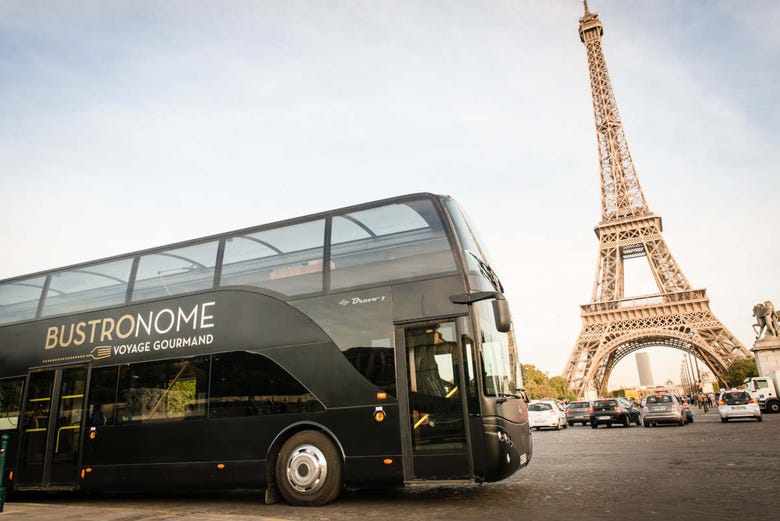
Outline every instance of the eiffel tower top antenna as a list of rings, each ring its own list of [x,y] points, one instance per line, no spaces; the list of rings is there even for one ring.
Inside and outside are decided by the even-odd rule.
[[[598,147],[601,184],[602,222],[629,217],[646,215],[650,212],[636,173],[624,131],[601,45],[603,26],[596,13],[590,11],[586,0],[584,0],[585,15],[579,19],[579,32],[581,40],[586,46],[589,69]]]

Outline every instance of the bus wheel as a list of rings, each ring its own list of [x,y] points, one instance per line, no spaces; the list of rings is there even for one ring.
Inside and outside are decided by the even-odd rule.
[[[303,431],[294,435],[283,444],[276,462],[276,481],[281,494],[290,504],[298,506],[319,506],[334,500],[340,493],[342,485],[342,472],[340,459],[336,448],[324,434],[316,431]]]

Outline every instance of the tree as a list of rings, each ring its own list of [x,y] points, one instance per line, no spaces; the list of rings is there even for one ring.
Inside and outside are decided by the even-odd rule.
[[[556,376],[551,378],[544,372],[532,365],[522,365],[522,372],[526,393],[530,399],[554,398],[564,400],[573,400],[577,397],[568,390],[567,382],[560,376]]]
[[[725,374],[726,384],[731,387],[736,387],[742,384],[744,380],[751,377],[758,376],[758,372],[756,362],[754,358],[737,359],[730,365]]]
[[[575,394],[568,389],[568,382],[561,376],[555,376],[549,379],[549,383],[555,391],[555,397],[562,400],[574,401],[577,398]]]
[[[542,371],[538,369],[533,365],[522,365],[522,372],[526,393],[530,399],[534,399],[549,398],[553,397],[554,392],[552,388],[549,384],[547,375]]]

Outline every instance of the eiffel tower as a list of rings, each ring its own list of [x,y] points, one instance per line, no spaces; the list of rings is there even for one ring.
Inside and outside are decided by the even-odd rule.
[[[650,211],[639,183],[618,111],[601,44],[603,25],[584,0],[585,14],[579,20],[579,35],[586,48],[600,161],[601,201],[601,221],[594,230],[599,240],[599,259],[590,303],[581,306],[582,329],[562,374],[573,392],[581,397],[589,390],[605,396],[610,374],[620,360],[634,351],[651,346],[671,347],[692,354],[705,363],[721,382],[729,365],[736,359],[749,356],[749,352],[711,312],[705,289],[693,289],[663,240],[661,218]],[[624,260],[646,257],[659,293],[630,298],[626,298],[624,283]]]

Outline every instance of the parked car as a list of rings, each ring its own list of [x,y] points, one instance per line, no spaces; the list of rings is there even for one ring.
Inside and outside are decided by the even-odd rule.
[[[684,405],[678,397],[670,393],[655,393],[646,397],[645,401],[645,405],[642,412],[642,423],[644,427],[654,426],[664,423],[675,423],[683,427],[687,423]]]
[[[628,428],[631,423],[630,411],[615,397],[610,399],[602,399],[593,401],[589,416],[590,425],[595,430],[599,425],[604,424],[610,427],[614,424],[618,424]]]
[[[566,419],[569,426],[572,426],[576,423],[580,423],[584,426],[588,424],[590,420],[590,416],[589,409],[592,403],[588,401],[576,401],[568,404],[565,410]]]
[[[641,410],[634,401],[626,398],[617,398],[624,410],[628,412],[629,418],[630,423],[634,423],[638,426],[641,425]]]
[[[718,401],[718,411],[722,422],[725,423],[731,419],[740,418],[753,418],[760,422],[762,419],[762,415],[759,404],[756,401],[747,391],[725,391],[720,394]]]
[[[544,427],[557,429],[567,428],[566,415],[558,402],[554,400],[532,400],[528,406],[530,428],[539,430]]]

